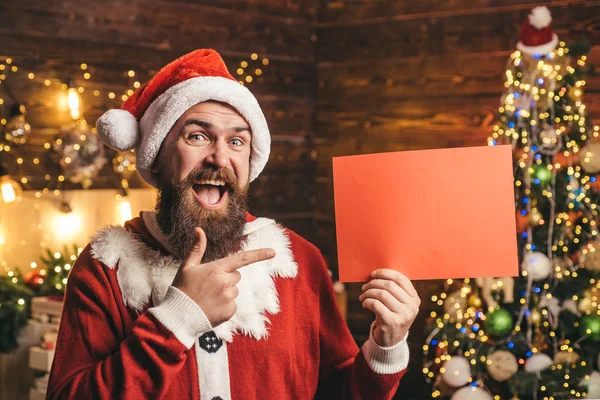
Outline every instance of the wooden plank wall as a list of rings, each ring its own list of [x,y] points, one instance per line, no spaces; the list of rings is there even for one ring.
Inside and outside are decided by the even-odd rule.
[[[64,107],[58,99],[65,95],[59,84],[69,78],[88,89],[82,95],[85,116],[92,122],[106,109],[117,107],[120,101],[107,98],[107,92],[123,93],[132,83],[124,71],[135,70],[142,82],[167,62],[194,48],[213,47],[221,52],[232,71],[253,52],[271,60],[263,75],[250,85],[265,111],[273,133],[273,154],[269,166],[252,189],[250,205],[260,215],[274,217],[317,244],[335,269],[336,257],[331,166],[332,156],[388,151],[483,145],[492,125],[502,89],[505,61],[517,43],[520,24],[534,5],[545,4],[553,11],[555,32],[565,41],[587,38],[592,46],[590,61],[600,66],[600,0],[418,0],[211,0],[94,0],[0,1],[0,58],[12,57],[22,69],[6,78],[17,99],[25,102],[34,134],[24,151],[31,157],[41,152],[41,146],[69,120]],[[412,366],[401,388],[402,398],[424,398],[429,392],[420,374],[421,319],[411,333]],[[358,285],[350,285],[349,324],[358,341],[365,340],[372,315],[360,309]],[[584,98],[592,116],[600,115],[600,78],[589,79]],[[44,174],[24,163],[32,189],[42,188]],[[418,282],[417,286],[426,305],[431,292],[439,289],[439,282]],[[94,187],[105,188],[113,186],[108,165]],[[91,79],[84,80],[79,63],[88,63]],[[32,82],[23,71],[37,74]],[[45,87],[42,80],[52,79],[52,86]],[[100,97],[92,94],[94,89],[102,91]],[[0,98],[7,98],[0,87]]]
[[[515,48],[521,23],[534,5],[547,5],[553,13],[555,31],[561,39],[568,41],[586,38],[592,45],[591,62],[600,66],[600,1],[584,0],[560,1],[508,0],[433,0],[411,1],[383,0],[320,0],[318,9],[317,44],[317,131],[314,139],[317,155],[317,199],[316,216],[320,247],[332,264],[336,266],[336,253],[331,164],[332,156],[391,151],[485,145],[493,124],[503,87],[506,59]],[[420,358],[423,341],[422,322],[429,311],[431,295],[440,289],[441,282],[416,282],[424,307],[409,340],[411,348],[411,366],[399,389],[398,399],[420,399],[429,397],[429,390],[421,374]],[[357,299],[361,285],[350,285],[349,325],[359,341],[366,338],[372,314],[361,309]],[[589,79],[584,99],[592,116],[600,121],[600,78]]]
[[[19,100],[25,103],[33,133],[30,143],[21,151],[27,155],[22,167],[29,180],[29,189],[39,190],[45,186],[44,172],[30,161],[36,154],[55,177],[59,172],[50,165],[47,152],[43,152],[43,144],[54,136],[63,125],[69,122],[61,83],[69,79],[88,90],[81,95],[86,119],[93,124],[105,109],[118,107],[121,103],[120,96],[137,80],[144,82],[166,63],[189,51],[204,47],[213,47],[222,54],[233,75],[242,61],[247,59],[252,67],[262,67],[263,74],[248,85],[265,111],[273,136],[272,157],[267,169],[253,186],[249,201],[251,209],[260,215],[273,217],[315,241],[313,212],[314,206],[315,161],[311,143],[316,100],[316,44],[315,27],[316,9],[309,0],[220,0],[202,1],[180,0],[92,0],[83,2],[75,0],[20,1],[0,1],[0,60],[10,56],[19,67],[16,73],[8,72],[6,82]],[[114,188],[115,177],[108,164],[92,188]],[[80,63],[87,63],[90,79],[84,79]],[[9,101],[0,84],[0,96],[8,106]],[[63,183],[52,187],[72,189],[78,187]],[[250,59],[250,53],[257,53],[260,58],[254,64]],[[144,186],[138,178],[131,183],[132,187]],[[3,153],[7,163],[14,164],[14,158]],[[266,67],[259,64],[264,56],[270,61]],[[134,79],[127,76],[127,70],[137,71]],[[108,92],[117,93],[116,99],[108,99]],[[35,74],[34,81],[27,78],[29,71]],[[43,85],[46,78],[53,82],[50,86]],[[93,90],[100,90],[101,96],[94,96]]]

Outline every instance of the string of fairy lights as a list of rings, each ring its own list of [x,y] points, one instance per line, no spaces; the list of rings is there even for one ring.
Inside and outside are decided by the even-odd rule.
[[[597,216],[598,208],[589,195],[592,188],[597,189],[598,175],[584,171],[579,163],[590,163],[593,157],[600,157],[580,145],[589,139],[600,137],[599,127],[590,125],[582,99],[586,81],[578,78],[569,89],[562,84],[566,76],[577,72],[568,61],[569,50],[563,42],[546,57],[534,57],[534,63],[519,51],[513,52],[507,62],[504,101],[498,110],[500,115],[511,114],[518,116],[518,122],[494,125],[492,135],[487,141],[490,146],[508,142],[517,156],[514,173],[517,210],[521,209],[520,217],[528,222],[527,229],[520,235],[526,240],[524,251],[529,252],[536,250],[531,226],[548,226],[547,251],[551,260],[564,259],[569,250],[567,243],[568,227],[576,234],[573,243],[580,243],[579,235],[591,240],[598,237]],[[529,351],[517,360],[518,365],[525,365],[528,358],[541,352],[543,344],[535,339],[546,335],[551,339],[554,354],[561,353],[564,358],[580,349],[579,345],[591,332],[588,328],[578,341],[566,339],[559,342],[556,333],[558,322],[558,302],[552,292],[562,279],[578,277],[578,265],[554,262],[550,279],[540,285],[534,281],[526,268],[519,273],[528,284],[516,300],[520,306],[518,317],[506,336],[496,337],[488,332],[487,319],[497,308],[484,310],[482,300],[471,279],[456,281],[448,278],[441,292],[430,297],[433,303],[443,308],[443,312],[431,311],[430,316],[433,327],[422,348],[424,361],[422,371],[427,381],[433,384],[432,397],[437,398],[449,394],[440,386],[445,365],[458,351],[474,370],[463,382],[471,386],[485,387],[484,382],[486,367],[492,365],[491,356],[493,351],[500,348],[514,349],[516,335],[522,333],[528,341]],[[590,367],[586,361],[573,358],[571,363],[550,365],[551,371],[564,371],[563,392],[556,394],[578,398],[587,395],[569,382],[574,368]],[[558,173],[565,170],[568,178],[568,212],[557,212],[555,187]],[[600,281],[591,278],[586,307],[593,314],[600,315],[598,296]],[[550,203],[550,217],[546,221],[538,210],[534,194],[540,192]],[[531,105],[542,102],[564,104],[562,116],[555,115],[553,106],[536,116],[538,108]],[[581,248],[581,259],[596,253],[595,241]],[[531,389],[534,393],[547,391],[548,383],[539,382]],[[581,55],[575,62],[580,69],[586,65],[587,56]],[[502,290],[503,280],[494,280],[492,291]],[[544,119],[554,121],[554,126],[539,126]],[[575,219],[573,213],[584,209],[583,218]],[[573,302],[582,302],[580,296],[572,295]],[[528,74],[537,76],[534,82],[528,82]],[[553,158],[551,163],[544,164],[544,156]],[[522,321],[526,318],[525,332],[522,332]],[[450,328],[458,334],[453,341]],[[555,229],[562,229],[560,234],[555,238]],[[531,68],[524,72],[514,67]],[[492,398],[500,400],[501,396],[497,394]],[[555,399],[550,394],[543,399]],[[587,374],[583,377],[587,380],[591,377]]]
[[[133,95],[142,85],[139,71],[132,69],[126,70],[122,74],[127,80],[122,91],[103,89],[93,84],[94,66],[84,62],[78,64],[77,71],[68,82],[54,78],[46,77],[21,65],[13,58],[0,59],[0,106],[7,105],[6,97],[1,96],[2,86],[6,87],[11,75],[21,74],[20,78],[26,77],[30,81],[45,87],[59,87],[65,94],[71,116],[74,121],[85,121],[81,112],[81,95],[86,94],[109,101],[108,108],[116,107]],[[33,207],[38,213],[43,210],[39,200],[43,200],[45,195],[57,198],[62,195],[61,186],[68,178],[65,173],[54,175],[46,169],[38,156],[31,156],[21,151],[19,144],[25,144],[24,139],[19,142],[0,144],[0,152],[11,158],[18,171],[18,183],[12,183],[10,201],[17,201],[21,199],[21,189],[34,190],[30,181],[32,177],[23,174],[22,170],[27,164],[36,166],[44,177],[45,185],[41,190],[35,190],[34,195],[36,201]],[[121,203],[122,220],[131,219],[131,207],[124,207],[129,184],[127,177],[135,172],[135,157],[132,152],[117,153],[113,161],[114,171],[121,175],[119,191],[115,196],[116,201]],[[270,64],[269,58],[260,57],[257,53],[250,53],[248,58],[241,61],[235,69],[238,81],[242,85],[251,84],[264,74],[264,68]],[[4,260],[0,260],[5,273],[11,278],[11,282],[15,284],[19,282],[18,274]],[[63,144],[63,139],[60,135],[54,139],[46,141],[43,145],[44,151],[50,151],[54,148]],[[77,150],[90,139],[89,135],[82,134],[79,138],[80,143],[74,143],[73,148]],[[55,285],[58,290],[63,289],[67,282],[67,277]],[[54,266],[68,272],[73,263]],[[40,247],[46,248],[50,235],[46,233]],[[0,127],[6,127],[10,121],[2,116],[0,120]],[[43,231],[47,228],[42,224],[34,224],[33,228]],[[39,265],[33,260],[29,265],[31,271],[35,270]],[[54,255],[57,260],[66,255],[56,251]],[[0,247],[6,244],[4,236],[0,235]],[[39,269],[40,279],[44,279],[45,269]],[[97,134],[95,126],[88,129],[93,134]],[[63,161],[68,164],[73,161],[66,156]],[[74,262],[77,255],[71,255],[69,260]],[[27,244],[24,239],[14,243]],[[19,304],[24,304],[24,299],[18,299]],[[78,247],[77,254],[83,250]],[[10,97],[10,91],[6,90]],[[76,80],[79,84],[75,85]]]

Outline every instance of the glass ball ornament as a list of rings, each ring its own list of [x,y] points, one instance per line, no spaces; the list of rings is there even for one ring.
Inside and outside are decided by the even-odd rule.
[[[524,215],[522,211],[518,210],[517,209],[516,216],[516,220],[517,232],[520,234],[527,231],[529,226],[529,218],[527,214]]]
[[[600,240],[596,239],[589,243],[584,248],[579,251],[579,263],[583,265],[585,269],[596,272],[600,272]]]
[[[504,382],[511,378],[518,370],[518,363],[514,354],[506,350],[496,350],[489,358],[489,362],[487,365],[488,372],[493,379],[499,382]]]
[[[596,239],[586,245],[579,253],[579,262],[587,269],[596,272],[600,272],[600,240]]]
[[[510,333],[513,327],[513,316],[507,309],[503,308],[499,308],[494,310],[487,314],[484,323],[484,327],[486,332],[492,336],[497,338],[505,336]]]
[[[451,396],[451,400],[492,400],[492,396],[485,390],[477,386],[473,386],[469,385],[470,386],[463,387],[458,390]]]
[[[593,295],[590,289],[584,290],[584,295],[579,300],[577,308],[581,313],[586,314],[592,314],[598,310],[598,303],[592,300]]]
[[[540,311],[536,309],[535,309],[530,312],[529,317],[530,322],[536,325],[539,325],[542,321],[542,315]]]
[[[449,315],[450,319],[454,321],[462,319],[462,317],[467,307],[467,301],[466,294],[459,290],[449,294],[444,302],[444,311]]]
[[[477,309],[482,307],[483,305],[482,299],[480,298],[478,294],[474,293],[468,297],[467,302],[470,307],[477,308]]]
[[[540,225],[541,224],[543,220],[543,216],[539,210],[537,209],[532,209],[532,210],[529,215],[528,220],[531,225],[536,226]]]
[[[537,165],[533,168],[534,170],[533,174],[535,178],[539,179],[541,185],[545,185],[549,184],[552,178],[552,172],[546,167],[542,165]]]
[[[35,289],[39,287],[44,281],[44,276],[39,273],[38,271],[32,270],[27,273],[24,277],[24,283],[29,286]]]
[[[596,315],[585,315],[580,319],[579,324],[579,332],[581,336],[586,336],[593,341],[600,341],[600,316]]]
[[[540,372],[545,370],[551,367],[554,361],[546,354],[542,353],[537,353],[529,357],[525,362],[524,368],[526,372],[533,373]]]
[[[450,359],[445,361],[443,365],[442,380],[450,386],[453,387],[459,387],[468,383],[471,376],[471,369],[469,361],[465,357],[459,356],[452,356]]]
[[[80,183],[85,190],[90,187],[93,181],[107,161],[104,152],[104,145],[83,119],[78,121],[73,125],[67,127],[62,130],[60,135],[55,141],[53,148],[56,157],[64,172],[67,179],[74,183]]]
[[[586,388],[587,399],[596,399],[600,398],[600,372],[596,371],[592,371],[589,375],[588,379],[582,378],[580,382],[580,385]]]
[[[595,174],[600,172],[600,143],[592,143],[588,142],[583,148],[580,152],[580,164],[582,168],[586,173],[591,174]]]
[[[24,105],[20,104],[13,104],[8,121],[4,130],[4,137],[7,142],[16,145],[22,145],[26,143],[31,133],[31,127],[25,118],[26,111]]]
[[[544,254],[540,252],[529,252],[524,258],[521,267],[523,271],[527,271],[527,273],[533,281],[537,281],[545,279],[549,277],[552,271],[552,263],[550,259]]]
[[[574,351],[558,351],[555,355],[554,359],[554,363],[557,364],[572,364],[576,362],[579,358],[579,354]]]
[[[538,133],[538,151],[543,154],[548,155],[552,155],[556,153],[561,150],[561,141],[557,132],[555,129],[549,126],[544,126],[542,130]]]

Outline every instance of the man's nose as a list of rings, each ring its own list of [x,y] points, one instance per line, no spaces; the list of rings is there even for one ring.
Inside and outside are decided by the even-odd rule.
[[[229,161],[227,153],[226,143],[218,141],[211,145],[211,150],[205,159],[205,163],[210,164],[214,166],[218,169],[224,168],[229,166]]]

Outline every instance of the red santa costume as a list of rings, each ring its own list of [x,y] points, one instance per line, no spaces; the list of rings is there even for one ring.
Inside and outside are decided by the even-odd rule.
[[[54,362],[47,391],[49,399],[199,399],[203,400],[344,398],[351,399],[387,399],[392,397],[408,364],[408,347],[405,339],[393,347],[381,348],[371,336],[359,351],[336,306],[333,289],[324,260],[317,248],[293,232],[268,219],[247,215],[242,251],[268,247],[275,250],[275,258],[239,268],[242,278],[238,284],[237,313],[228,321],[213,328],[197,304],[171,284],[181,262],[171,256],[170,243],[161,231],[154,212],[144,212],[123,226],[111,226],[99,231],[78,258],[69,278]],[[169,129],[187,109],[202,101],[215,100],[230,104],[247,120],[252,130],[252,145],[250,179],[255,179],[266,164],[270,148],[270,138],[266,122],[255,98],[229,74],[219,55],[212,50],[197,50],[166,66],[117,110],[109,110],[97,123],[99,134],[108,146],[121,150],[136,149],[138,171],[145,180],[156,186],[151,166]]]

